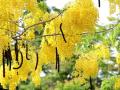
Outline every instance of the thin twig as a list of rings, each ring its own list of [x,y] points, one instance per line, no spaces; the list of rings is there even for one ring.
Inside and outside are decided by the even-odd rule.
[[[108,29],[105,29],[101,31],[95,32],[95,34],[100,34],[100,33],[109,32],[109,31],[113,31],[115,27],[117,27],[119,25],[120,21],[117,22],[117,24],[114,25],[114,26]],[[62,36],[62,34],[59,34],[60,33],[56,34],[56,33],[53,33],[53,34],[45,34],[45,35],[41,35],[40,37]],[[87,34],[91,34],[91,33],[88,32],[84,32],[79,34],[76,34],[76,35],[87,35]],[[18,39],[17,37],[18,37],[18,36],[17,37],[13,37],[13,39],[15,39],[16,40],[17,39],[17,40],[22,40],[22,39]],[[67,36],[76,36],[72,34],[72,35],[63,34]],[[92,34],[93,34],[93,33]]]
[[[29,29],[33,27],[37,26],[41,24],[44,24],[53,20],[60,16],[62,13],[63,12],[60,13],[56,16],[50,19],[45,21],[41,21],[32,25],[29,26],[23,29],[25,30],[20,34],[18,35],[20,36],[15,36],[11,38],[15,39],[16,39],[16,38],[21,36]]]
[[[105,29],[101,31],[95,32],[95,34],[99,34],[105,32],[113,31],[115,27],[118,27],[116,26],[120,23],[118,22],[117,24],[112,27],[108,29]],[[58,34],[52,33],[54,34],[43,35],[40,37],[44,37],[55,36],[62,36],[62,34]],[[76,34],[77,35],[83,35],[90,34],[92,33],[86,32],[82,32],[84,33]],[[64,34],[67,36],[75,36],[73,35],[68,35]]]
[[[59,13],[58,15],[54,17],[49,20],[43,21],[41,21],[32,25],[25,28],[25,30],[29,30],[28,29],[33,27],[36,26],[41,25],[39,24],[44,24],[53,20],[60,16],[62,13]]]

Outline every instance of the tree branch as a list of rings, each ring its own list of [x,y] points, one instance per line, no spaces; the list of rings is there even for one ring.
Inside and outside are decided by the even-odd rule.
[[[44,24],[53,20],[60,16],[62,13],[63,12],[60,13],[56,16],[50,19],[45,21],[41,21],[32,25],[28,26],[29,27],[24,28],[24,33],[23,31],[20,35],[19,33],[19,36],[14,36],[11,38],[16,39],[18,37],[22,36],[27,30],[33,27],[37,26],[41,24]]]
[[[120,23],[119,22],[112,27],[108,29],[105,29],[101,31],[95,32],[95,34],[99,34],[105,32],[113,31],[115,27],[118,27],[116,26]],[[44,37],[57,36],[62,36],[62,34],[58,34],[52,33],[54,34],[43,35],[40,37]],[[87,32],[83,32],[85,33],[77,34],[76,35],[82,35],[91,34]],[[70,36],[74,36],[75,35],[70,35]],[[65,33],[65,35],[66,35],[66,34]]]
[[[115,27],[117,27],[120,22],[119,20],[117,23],[118,24],[116,24],[112,27],[108,29],[105,28],[105,29],[101,31],[95,32],[95,34],[98,34],[106,32],[113,31]],[[52,34],[41,35],[40,37],[45,37],[58,36],[62,36],[62,34],[57,33],[59,34],[54,33]],[[51,19],[46,21],[42,21],[41,23],[39,21],[40,24],[48,22],[51,22],[49,21],[53,20],[58,17],[61,13],[59,15]],[[77,35],[85,35],[90,34],[92,33],[86,32],[82,32],[84,33],[76,34]],[[18,38],[16,37],[20,37],[24,32],[18,36],[14,37],[13,39],[17,39]],[[67,35],[70,36],[76,36],[74,35]],[[64,35],[68,36],[65,34],[64,34]],[[18,40],[22,40],[20,39],[18,39]],[[36,24],[35,23],[35,25],[36,25]]]
[[[50,19],[51,20],[41,21],[32,25],[25,28],[25,30],[29,30],[28,29],[41,24],[44,24],[53,20],[60,16],[62,13],[63,12],[60,13],[56,16]]]

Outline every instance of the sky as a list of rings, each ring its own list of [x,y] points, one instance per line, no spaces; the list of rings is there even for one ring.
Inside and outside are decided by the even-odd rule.
[[[107,20],[107,16],[109,16],[109,4],[107,0],[101,0],[101,6],[99,9],[98,4],[98,0],[94,0],[95,6],[98,8],[99,12],[99,23],[104,25],[110,22]],[[74,1],[72,0],[47,0],[47,4],[50,8],[54,6],[60,9],[64,7],[66,3],[67,4],[69,2]]]

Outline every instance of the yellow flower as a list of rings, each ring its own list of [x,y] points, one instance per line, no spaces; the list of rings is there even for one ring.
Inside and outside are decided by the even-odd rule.
[[[96,8],[94,6],[92,0],[86,0],[88,1],[80,0],[76,0],[76,3],[74,4],[69,8],[67,9],[69,10],[66,10],[63,16],[63,30],[69,30],[69,32],[73,31],[74,30],[73,34],[79,34],[85,32],[92,32],[93,28],[96,23],[97,18],[98,16],[98,12]]]
[[[36,72],[33,72],[31,76],[32,76],[32,81],[35,85],[36,86],[40,85],[40,80],[41,82],[40,76],[40,72],[34,71]]]
[[[9,88],[9,90],[16,90],[16,86],[18,85],[10,83]]]
[[[96,8],[93,4],[92,0],[88,0],[87,3],[83,0],[77,0],[76,2],[71,5],[70,6],[63,14],[64,15],[60,16],[56,19],[55,19],[48,24],[47,24],[45,28],[44,35],[48,35],[51,34],[54,36],[51,36],[45,37],[45,39],[48,43],[49,44],[53,47],[55,48],[56,47],[58,48],[58,52],[60,56],[61,59],[62,57],[62,59],[66,57],[69,58],[71,57],[74,51],[75,44],[79,42],[81,38],[80,39],[80,35],[77,35],[82,33],[85,32],[94,32],[93,29],[96,23],[98,16],[98,12]],[[55,35],[55,34],[62,34],[59,35]],[[41,42],[44,43],[44,40]],[[61,32],[61,28],[62,30],[62,32]],[[63,32],[64,35],[62,35]]]
[[[118,55],[117,53],[116,62],[118,64],[120,64],[120,52]]]
[[[116,90],[120,90],[120,78],[117,78],[115,82],[114,89]]]
[[[109,0],[110,5],[109,3],[110,11],[109,10],[110,14],[114,14],[116,12],[117,8],[117,5],[120,9],[120,0]]]
[[[56,57],[55,47],[54,47],[50,45],[48,45],[45,41],[45,43],[41,45],[41,50],[39,51],[39,55],[40,61],[43,63],[47,63],[45,64],[50,63],[55,63]]]
[[[98,58],[103,58],[107,59],[110,58],[110,51],[107,45],[102,44],[99,44],[94,46],[95,48],[95,54],[96,54]]]
[[[98,71],[98,63],[96,57],[92,56],[88,54],[86,55],[84,55],[79,58],[76,62],[75,67],[76,71],[79,72],[79,76],[82,76],[86,78],[93,77],[95,77],[97,75]]]

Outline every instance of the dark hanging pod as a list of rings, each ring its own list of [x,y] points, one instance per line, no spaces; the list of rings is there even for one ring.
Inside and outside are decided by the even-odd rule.
[[[9,58],[8,54],[8,50],[5,50],[5,51],[4,55],[5,53],[4,57],[7,61],[7,67],[9,65],[9,61],[8,58]]]
[[[56,50],[56,68],[59,73],[60,70],[60,63],[58,51],[57,47],[55,48]]]
[[[62,22],[60,25],[60,31],[62,35],[64,42],[67,43],[66,38],[65,40],[65,36],[62,29]]]
[[[94,86],[92,82],[93,81],[91,75],[89,79],[90,85],[90,90],[95,90]]]
[[[28,56],[28,44],[26,42],[26,59],[29,60],[30,60]]]
[[[2,53],[2,57],[3,69],[3,77],[5,77],[5,58],[4,49]]]
[[[36,52],[36,62],[35,71],[37,68],[39,60],[38,53],[38,52]]]
[[[19,52],[18,47],[18,40],[16,40],[15,45],[15,52],[16,60],[18,63],[18,50]]]
[[[22,42],[22,47],[25,48],[25,44],[23,43]]]
[[[7,61],[7,65],[10,65],[9,68],[10,71],[11,69],[11,64],[12,58],[10,46],[9,45],[7,50],[5,50],[5,55],[4,56]]]
[[[101,4],[100,0],[98,0],[98,5],[100,8]]]
[[[57,66],[58,62],[57,57],[57,47],[55,48],[56,54],[56,67],[55,67],[57,70],[58,66],[57,68],[58,64]]]
[[[58,57],[58,73],[60,70],[60,63],[59,54]]]
[[[21,62],[19,66],[17,67],[13,67],[13,69],[18,69],[22,67],[23,61],[23,55],[21,51],[19,49],[19,52],[21,56]]]

